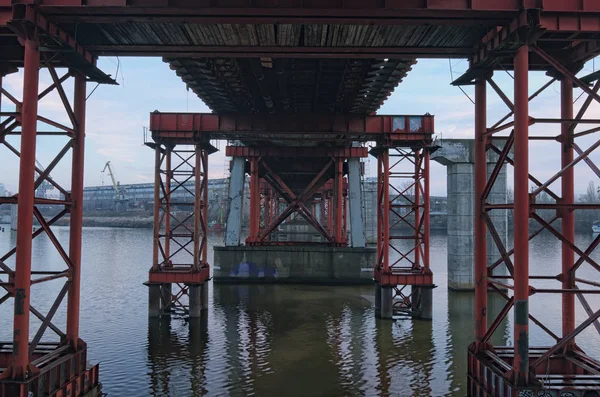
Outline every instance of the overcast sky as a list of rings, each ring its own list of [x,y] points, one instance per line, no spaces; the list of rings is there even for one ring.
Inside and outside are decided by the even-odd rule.
[[[157,58],[101,58],[98,65],[106,72],[118,77],[119,86],[99,86],[87,100],[87,135],[85,181],[86,186],[102,185],[103,177],[101,171],[107,160],[111,162],[121,183],[153,182],[153,151],[143,145],[143,127],[148,126],[149,113],[154,110],[178,112],[209,112],[208,107],[190,91],[167,65]],[[452,68],[455,79],[467,68],[467,60],[420,60],[380,110],[378,114],[419,114],[430,113],[436,116],[436,132],[444,139],[473,137],[474,105],[457,87],[450,86]],[[560,155],[558,143],[531,143],[531,172],[541,179],[548,178],[559,169]],[[559,82],[554,84],[530,104],[531,116],[557,118],[560,114]],[[0,181],[11,191],[16,191],[18,180],[18,163],[16,157],[0,144],[0,158],[2,162]],[[55,93],[44,98],[40,103],[40,114],[68,125],[68,120],[58,97]],[[65,143],[62,139],[39,137],[37,145],[37,158],[45,167]],[[488,126],[507,113],[507,107],[492,90],[488,87]],[[446,169],[435,163],[432,167],[432,180],[431,191],[433,195],[446,195]],[[579,194],[584,192],[591,179],[598,185],[598,179],[583,162],[577,169],[576,189]],[[211,155],[209,160],[211,177],[222,177],[225,171],[224,143],[221,143],[221,152]],[[21,99],[23,76],[19,73],[4,77],[4,88]],[[513,79],[507,72],[497,72],[494,78],[511,98]],[[69,186],[70,168],[66,162],[58,166],[52,174],[55,179]],[[552,135],[559,133],[559,125],[532,126],[531,134]],[[542,73],[531,73],[529,92],[534,92],[549,79]],[[597,140],[592,135],[577,141],[584,150]],[[40,88],[47,87],[52,80],[44,69],[40,77]],[[588,116],[600,119],[600,105],[593,103]],[[375,177],[376,162],[371,159],[367,169]],[[10,103],[3,97],[2,111],[12,111]],[[580,75],[588,74],[596,68],[591,62]],[[465,87],[466,93],[473,98],[473,87]],[[18,138],[9,136],[8,141],[18,145]],[[594,153],[591,157],[600,165],[600,156]],[[583,101],[583,97],[575,105],[576,112]],[[96,85],[88,84],[88,95]],[[72,82],[66,88],[68,93],[72,93]],[[575,99],[581,94],[581,90],[575,89]],[[103,183],[110,183],[107,175]],[[584,125],[580,130],[591,127]]]

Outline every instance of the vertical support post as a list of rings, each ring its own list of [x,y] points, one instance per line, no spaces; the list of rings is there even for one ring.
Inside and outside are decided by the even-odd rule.
[[[85,127],[86,105],[86,77],[76,72],[74,78],[74,113],[77,123],[75,127],[76,134],[73,139],[71,197],[72,206],[70,212],[70,232],[69,255],[72,265],[70,282],[68,293],[67,316],[67,339],[75,349],[78,349],[79,331],[80,293],[82,228],[84,172]]]
[[[572,205],[574,202],[574,167],[565,168],[572,162],[574,157],[573,140],[571,132],[571,125],[564,123],[561,126],[561,142],[562,146],[561,157],[561,167],[566,169],[561,177],[562,201],[562,205]],[[574,331],[575,327],[575,295],[570,293],[562,293],[562,333],[563,337]],[[574,265],[574,253],[567,243],[562,242],[562,289],[573,289],[575,284],[574,281],[574,275],[570,268]],[[567,78],[561,79],[561,119],[573,119],[573,83]],[[562,234],[564,238],[572,244],[574,244],[575,231],[574,212],[568,208],[562,208]],[[573,348],[575,343],[575,338],[567,343],[567,348]]]
[[[31,266],[32,248],[32,237],[34,198],[35,194],[34,183],[36,145],[36,130],[38,107],[38,95],[40,54],[38,50],[39,42],[32,40],[25,40],[23,100],[21,113],[22,121],[19,184],[17,214],[19,221],[16,240],[16,257],[14,287],[14,320],[12,378],[26,378],[29,364],[29,330]]]
[[[516,385],[520,386],[529,384],[529,345],[528,320],[529,310],[528,306],[529,292],[529,269],[528,256],[529,252],[528,231],[529,212],[528,169],[528,128],[529,124],[528,101],[528,50],[528,45],[524,45],[517,50],[514,61],[515,78],[514,83],[514,119],[515,123],[514,130],[515,139],[514,144],[514,272],[514,297],[515,301],[514,318],[514,354],[513,371]]]
[[[202,150],[200,145],[195,146],[194,162],[194,211],[194,233],[193,237],[194,243],[193,271],[200,271],[201,251],[202,210],[203,205],[202,200],[202,172]],[[190,287],[190,316],[192,309],[192,291]]]
[[[202,306],[202,310],[208,310],[208,297],[209,295],[208,282],[204,282],[201,286],[201,292]]]
[[[149,297],[149,301],[148,312],[149,317],[160,317],[161,311],[161,289],[160,284],[148,284]]]
[[[378,236],[378,247],[380,247],[380,251],[378,254],[380,259],[381,269],[383,273],[390,273],[389,262],[389,226],[390,198],[389,189],[390,180],[389,176],[390,172],[389,167],[389,148],[384,148],[378,159],[379,167],[378,180],[378,203],[379,201],[378,210],[378,227],[379,231]]]
[[[189,318],[197,318],[201,317],[203,304],[202,299],[202,289],[203,285],[199,284],[188,285],[189,303]]]
[[[423,264],[426,269],[429,269],[430,265],[430,149],[423,149],[423,185],[424,189],[423,206]]]
[[[208,252],[208,181],[208,156],[209,154],[207,150],[202,149],[200,152],[202,168],[202,196],[201,219],[201,231],[202,235],[201,240],[201,262],[202,266],[206,266],[208,262],[207,254]]]
[[[231,172],[229,183],[229,207],[227,217],[225,241],[225,246],[240,246],[240,241],[241,229],[243,209],[244,197],[245,159],[242,157],[234,157],[232,161]]]
[[[160,196],[161,174],[161,145],[157,143],[155,147],[155,164],[154,193],[153,216],[154,216],[153,231],[154,235],[153,250],[153,254],[152,271],[159,271],[159,255],[160,233],[161,224],[160,219],[161,198]]]
[[[393,287],[389,286],[381,286],[381,318],[386,319],[391,319],[393,316]]]
[[[335,205],[334,203],[335,212],[334,223],[335,221],[334,231],[334,235],[336,244],[341,244],[343,241],[343,234],[342,230],[343,224],[343,201],[343,159],[337,157],[335,161],[336,162],[335,166],[334,193]]]
[[[360,179],[360,159],[356,158],[348,158],[348,198],[350,202],[350,243],[352,247],[365,247],[367,244],[367,239],[365,236],[365,223],[363,222],[362,201],[363,200]]]
[[[164,186],[165,190],[164,204],[165,218],[165,233],[164,250],[166,259],[165,262],[165,266],[170,267],[172,264],[170,256],[171,224],[171,180],[173,176],[172,173],[172,147],[166,146],[165,161],[166,177]]]
[[[487,247],[486,236],[487,230],[484,215],[484,200],[483,196],[487,181],[486,142],[485,134],[487,122],[486,79],[478,78],[475,84],[475,138],[474,147],[475,151],[474,182],[475,195],[474,222],[474,240],[475,296],[475,329],[477,345],[481,342],[487,330],[487,292],[488,288],[487,273]]]
[[[420,226],[421,210],[421,201],[420,192],[421,180],[422,154],[422,150],[415,150],[414,159],[415,166],[414,179],[414,187],[415,195],[414,193],[415,223],[415,234],[414,245],[416,248],[414,251],[415,264],[415,268],[420,268],[421,254],[420,250],[421,238],[420,234],[421,232]]]
[[[385,147],[383,155],[383,164],[382,201],[383,206],[379,215],[382,219],[382,232],[383,234],[380,238],[382,239],[383,257],[383,269],[384,273],[390,273],[390,156],[389,149]]]
[[[258,242],[259,230],[260,204],[260,192],[259,188],[258,165],[258,157],[252,157],[250,161],[250,219],[249,242]]]

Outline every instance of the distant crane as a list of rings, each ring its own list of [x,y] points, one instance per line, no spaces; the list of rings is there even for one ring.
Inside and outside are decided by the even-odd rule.
[[[107,161],[101,173],[103,174],[108,168],[109,175],[110,175],[114,191],[115,191],[115,206],[118,213],[123,209],[124,202],[128,201],[125,196],[125,189],[120,189],[120,183],[117,181],[110,161]]]
[[[47,198],[47,191],[53,189],[52,185],[47,181],[50,177],[50,175],[47,175],[47,179],[45,179],[44,179],[36,190],[36,196],[38,197]],[[45,172],[45,169],[36,158],[35,162],[37,167],[42,173]],[[39,175],[36,170],[35,174],[36,178],[40,176]]]

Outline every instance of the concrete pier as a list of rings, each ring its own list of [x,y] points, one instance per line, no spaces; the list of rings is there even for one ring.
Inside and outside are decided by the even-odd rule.
[[[474,141],[467,139],[443,140],[442,147],[433,154],[431,158],[447,167],[448,218],[447,222],[448,260],[448,288],[457,291],[470,291],[474,290],[474,153]],[[503,167],[489,195],[488,203],[506,203],[507,191],[507,170]],[[506,210],[495,210],[490,212],[493,222],[502,241],[506,245],[508,237],[508,223]],[[499,252],[488,231],[487,245],[488,257],[488,266],[499,258]],[[494,153],[488,152],[488,158],[487,171],[489,176],[494,168],[497,157]],[[505,274],[505,268],[501,265],[494,274]],[[498,146],[502,147],[504,143],[498,142]]]
[[[161,311],[161,286],[158,284],[147,284],[148,288],[149,295],[148,304],[148,313],[149,317],[160,317]]]
[[[236,283],[257,282],[294,283],[345,284],[363,284],[372,283],[376,252],[374,248],[357,248],[321,246],[308,244],[304,245],[280,246],[266,246],[214,247],[214,260],[213,277],[215,282],[232,282]]]
[[[350,245],[353,247],[366,247],[366,242],[365,227],[363,219],[362,208],[361,209],[362,202],[360,168],[360,158],[348,158],[348,184],[349,212],[350,236]]]
[[[198,284],[192,284],[188,286],[189,304],[189,318],[197,318],[201,317],[202,313],[203,305],[203,300],[202,285]]]
[[[229,203],[229,210],[227,217],[225,240],[224,242],[226,246],[239,246],[240,242],[244,196],[245,161],[245,158],[241,157],[233,157],[232,164],[229,189],[229,195],[228,199]]]
[[[202,309],[203,311],[208,310],[209,292],[209,287],[208,282],[204,282],[200,287],[201,287],[201,294],[202,302],[201,300]]]
[[[162,294],[161,303],[161,307],[162,311],[166,313],[170,312],[172,308],[170,303],[172,298],[172,284],[168,283],[163,283],[165,284],[161,284],[161,296]]]
[[[380,317],[383,319],[391,319],[393,316],[393,287],[388,287],[382,286],[384,287],[380,287],[381,294],[380,295],[380,301],[381,299],[380,305],[381,309],[380,310]]]
[[[433,315],[433,289],[436,287],[432,285],[433,286],[412,286],[411,301],[413,305],[415,312],[415,317],[426,320],[431,320]]]

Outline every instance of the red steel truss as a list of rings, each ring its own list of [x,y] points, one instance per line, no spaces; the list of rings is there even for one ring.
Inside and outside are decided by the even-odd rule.
[[[300,216],[324,238],[327,244],[340,246],[347,245],[347,222],[346,217],[347,183],[343,175],[343,167],[344,159],[350,157],[367,157],[367,148],[313,148],[309,149],[289,147],[285,148],[271,147],[263,148],[228,146],[226,150],[227,155],[247,158],[250,164],[250,220],[249,235],[246,241],[246,245],[286,245],[307,243],[300,241],[291,241],[281,242],[271,238],[272,233],[287,219],[294,216]],[[317,159],[326,159],[325,165],[313,175],[309,183],[302,187],[301,191],[293,190],[274,167],[270,163],[269,158],[292,156],[298,158],[313,157]],[[331,202],[318,216],[316,210],[316,202],[322,203],[324,197],[331,197]],[[286,206],[280,211],[280,197]]]
[[[430,154],[432,147],[431,135],[423,134],[422,140],[413,142],[404,146],[380,146],[371,151],[378,161],[377,215],[378,219],[377,262],[373,276],[380,287],[393,287],[392,297],[394,312],[398,313],[419,314],[420,308],[420,287],[433,288],[433,274],[430,268],[429,243],[430,194],[429,190]]]
[[[147,144],[155,150],[154,233],[153,260],[147,284],[150,288],[150,305],[155,305],[156,315],[160,315],[178,312],[190,314],[189,291],[190,286],[200,286],[209,279],[210,269],[207,259],[208,247],[207,238],[208,184],[208,155],[214,149],[206,145],[196,145],[180,146],[160,142]],[[161,293],[153,296],[154,288],[160,287]],[[193,191],[189,185],[193,182]],[[177,192],[177,200],[173,199]]]
[[[600,145],[600,139],[588,139],[600,129],[585,127],[590,124],[600,124],[600,120],[585,118],[593,101],[600,101],[598,80],[592,88],[574,76],[581,66],[566,63],[561,58],[550,55],[534,44],[523,44],[514,55],[514,99],[510,99],[493,79],[491,71],[477,78],[475,84],[475,131],[476,135],[475,176],[476,206],[475,210],[476,340],[468,349],[468,394],[474,396],[518,396],[528,393],[539,395],[596,395],[600,381],[600,362],[585,354],[585,339],[579,334],[593,324],[600,333],[600,310],[592,308],[589,295],[600,293],[600,284],[587,276],[577,276],[584,266],[585,270],[600,271],[600,267],[590,255],[600,242],[598,235],[586,248],[577,245],[574,232],[574,212],[600,208],[598,204],[576,203],[574,197],[575,165],[586,163],[597,176],[600,172],[588,156]],[[549,232],[562,243],[562,268],[558,274],[534,274],[529,267],[529,242],[543,231]],[[538,141],[557,142],[561,155],[560,170],[549,178],[537,178],[529,173],[530,147]],[[561,297],[562,305],[558,310],[562,319],[562,330],[557,334],[535,317],[539,314],[530,312],[530,298],[542,294],[555,294]],[[534,118],[529,115],[529,102],[558,80],[560,84],[561,115],[557,118]],[[488,204],[487,198],[500,170],[506,164],[514,167],[514,203]],[[528,58],[536,56],[552,65],[551,80],[532,95],[528,92]],[[506,247],[496,231],[490,211],[513,210],[514,228],[514,244],[512,248]],[[508,114],[490,127],[487,121],[486,88],[488,84],[508,107]],[[513,346],[492,346],[489,339],[511,310],[514,316]],[[488,289],[494,289],[506,299],[506,306],[488,321],[487,298]],[[554,342],[549,346],[531,346],[529,331],[532,322]],[[530,135],[530,125],[560,125],[560,135]],[[493,263],[487,263],[486,230],[491,234],[501,257]],[[489,179],[486,172],[486,154],[490,150],[499,158]],[[584,97],[580,110],[574,115],[574,86],[582,89]],[[586,320],[576,321],[576,297],[586,313]],[[495,276],[493,270],[499,266],[506,266],[509,276]],[[543,210],[555,211],[553,217],[543,216]],[[530,221],[535,221],[536,229],[530,233]],[[497,145],[498,139],[504,140],[504,145]],[[555,286],[548,285],[552,281],[557,281]],[[499,134],[509,131],[508,136]]]
[[[19,158],[19,191],[14,197],[0,198],[0,204],[16,205],[18,220],[16,246],[0,258],[0,285],[6,292],[0,298],[0,305],[14,305],[12,322],[13,340],[0,343],[0,396],[14,396],[27,397],[32,392],[36,395],[62,395],[81,396],[90,392],[99,392],[98,365],[87,367],[87,344],[79,338],[80,286],[82,259],[81,255],[86,91],[86,75],[74,70],[60,76],[50,60],[52,54],[40,53],[40,43],[35,36],[30,36],[24,41],[23,100],[4,89],[0,78],[0,98],[7,100],[15,111],[0,113],[0,143]],[[64,269],[48,271],[32,260],[32,240],[41,235],[46,235],[64,262]],[[69,121],[67,125],[43,116],[38,111],[38,102],[51,93],[57,93]],[[36,140],[40,135],[51,136],[61,147],[44,171],[36,165]],[[63,287],[57,288],[56,297],[47,313],[40,312],[35,306],[37,284],[46,283],[60,279]],[[70,219],[69,236],[69,248],[65,249],[51,228],[53,224],[68,215]],[[58,164],[71,162],[72,175],[69,189],[49,176]],[[46,66],[53,82],[48,88],[38,93],[39,70]],[[61,194],[60,200],[38,196],[41,184],[49,184]],[[54,317],[66,298],[66,325],[55,324]],[[63,84],[70,79],[74,81],[73,101],[69,100]],[[41,323],[31,339],[32,315]],[[9,142],[12,136],[20,138],[20,147]],[[47,216],[49,206],[56,212],[52,217]]]

